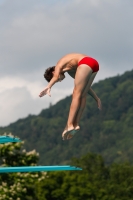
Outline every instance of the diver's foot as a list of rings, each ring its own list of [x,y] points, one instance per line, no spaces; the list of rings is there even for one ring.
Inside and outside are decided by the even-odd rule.
[[[77,124],[74,128],[75,131],[79,131],[80,130],[80,126],[78,125]]]
[[[68,132],[67,139],[67,140],[71,139],[77,132],[78,131],[80,130],[80,126],[78,125],[77,124],[74,128],[74,130],[72,130],[69,134]]]
[[[66,130],[66,127],[62,134],[62,138],[63,140],[67,140],[67,138],[68,134],[72,131],[74,131],[74,127],[72,127],[68,128]]]

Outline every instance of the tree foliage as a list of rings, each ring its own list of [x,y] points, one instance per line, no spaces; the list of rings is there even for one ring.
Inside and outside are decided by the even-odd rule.
[[[0,200],[33,200],[32,196],[35,196],[34,191],[35,191],[34,184],[41,180],[45,178],[45,173],[41,172],[42,173],[21,173],[17,172],[19,173],[6,173],[0,174]],[[0,159],[1,167],[16,166],[32,166],[37,165],[38,159],[39,159],[39,155],[35,150],[28,152],[24,149],[23,150],[23,146],[24,142],[19,142],[17,143],[12,143],[0,144]]]
[[[72,160],[72,164],[78,166],[82,167],[83,171],[58,172],[52,172],[48,173],[45,179],[36,185],[36,195],[38,200],[80,200],[84,199],[89,200],[128,200],[132,200],[133,192],[133,187],[132,183],[133,177],[133,166],[128,163],[118,164],[113,164],[109,166],[106,166],[102,157],[99,155],[89,153],[84,156],[78,159],[76,158]]]
[[[0,175],[0,200],[80,200],[84,199],[89,200],[132,200],[133,194],[133,166],[129,163],[120,163],[122,164],[113,163],[110,165],[106,165],[101,155],[92,153],[88,153],[80,158],[73,158],[70,164],[73,166],[77,166],[83,169],[80,171],[60,171],[56,172],[20,173],[6,173]],[[30,152],[26,152],[26,150],[22,149],[24,143],[9,143],[0,145],[0,153],[1,166],[5,167],[7,166],[32,165],[36,165],[38,160],[38,155],[35,150]]]

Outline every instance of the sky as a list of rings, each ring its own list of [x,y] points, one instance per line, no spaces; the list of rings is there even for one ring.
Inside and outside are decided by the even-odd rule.
[[[47,96],[39,98],[39,94],[47,84],[43,77],[44,71],[49,67],[55,65],[60,58],[66,54],[75,52],[86,54],[95,58],[100,63],[100,70],[94,82],[94,83],[106,78],[122,74],[125,72],[133,69],[133,28],[132,24],[133,14],[133,1],[129,0],[72,0],[12,0],[0,0],[0,127],[6,126],[18,120],[26,117],[30,114],[38,115],[42,109],[48,108],[51,103],[53,104],[71,94],[73,90],[73,80],[66,74],[66,78],[63,82],[55,84],[51,90],[51,97]]]

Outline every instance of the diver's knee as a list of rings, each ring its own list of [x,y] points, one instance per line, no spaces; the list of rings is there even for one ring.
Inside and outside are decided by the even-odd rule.
[[[75,89],[73,91],[72,97],[73,95],[73,98],[82,98],[82,94],[79,90]]]

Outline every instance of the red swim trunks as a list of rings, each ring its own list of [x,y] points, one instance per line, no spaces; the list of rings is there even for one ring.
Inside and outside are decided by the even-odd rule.
[[[89,68],[90,66],[93,71],[93,73],[99,71],[99,63],[94,59],[90,57],[85,57],[79,61],[78,66],[82,65],[80,64],[85,64],[89,66]]]

